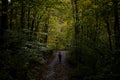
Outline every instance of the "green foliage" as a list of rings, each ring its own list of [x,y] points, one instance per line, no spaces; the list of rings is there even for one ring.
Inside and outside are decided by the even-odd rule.
[[[0,80],[36,80],[42,72],[42,65],[47,62],[45,61],[52,56],[53,50],[64,49],[69,49],[68,61],[72,66],[74,68],[71,72],[71,80],[103,80],[101,79],[110,80],[117,79],[120,75],[119,63],[120,63],[119,55],[120,51],[119,46],[119,16],[118,18],[119,10],[117,7],[119,7],[120,1],[116,0],[119,2],[108,0],[20,0],[22,1],[16,0],[11,0],[7,6],[7,0],[3,0],[0,3],[0,5],[4,1],[5,7],[3,4],[0,9],[4,11],[0,13],[0,21],[3,21],[4,24],[0,23],[4,26],[0,26],[1,35],[0,38],[1,45],[0,46]],[[7,7],[7,9],[3,8]]]
[[[85,80],[89,79],[90,80],[90,79],[94,80],[98,79],[96,80],[100,80],[104,78],[107,79],[109,79],[110,75],[112,75],[111,73],[111,69],[112,65],[111,67],[112,58],[111,54],[112,54],[109,49],[106,48],[108,47],[104,47],[94,48],[83,45],[82,47],[79,47],[80,52],[79,53],[77,57],[72,55],[76,55],[75,54],[74,52],[70,53],[69,57],[70,56],[69,58],[68,56],[68,60],[71,65],[73,65],[74,69],[72,73],[71,74],[71,80],[78,80],[80,79]],[[79,59],[76,58],[78,57]]]
[[[3,38],[4,36],[4,44],[0,45],[0,79],[3,80],[35,80],[41,76],[38,75],[42,75],[42,68],[43,64],[45,64],[48,58],[49,59],[52,55],[53,51],[51,50],[53,49],[50,45],[50,48],[48,44],[52,44],[51,43],[47,41],[48,35],[49,35],[48,30],[50,27],[54,27],[49,25],[53,24],[54,26],[57,24],[49,23],[49,22],[54,19],[51,18],[52,14],[52,9],[53,11],[58,13],[57,7],[58,8],[60,8],[62,3],[62,1],[43,0],[22,0],[20,1],[12,0],[9,2],[7,14],[8,18],[5,19],[8,21],[8,28],[4,33]],[[4,26],[3,25],[0,29],[4,28]],[[1,15],[0,17],[0,22],[1,20]],[[59,19],[58,21],[57,25],[59,23]],[[60,15],[56,16],[59,17],[59,16]]]
[[[117,52],[115,46],[116,46],[115,42],[116,40],[114,35],[116,35],[115,31],[114,29],[118,27],[113,25],[117,23],[115,23],[116,21],[113,12],[113,7],[116,8],[120,6],[118,5],[115,7],[114,1],[109,0],[103,1],[105,0],[80,0],[82,1],[76,0],[70,0],[74,3],[72,3],[74,16],[73,15],[74,21],[74,22],[73,26],[75,31],[74,32],[73,38],[71,42],[72,43],[70,46],[70,53],[68,57],[69,64],[70,63],[73,67],[74,69],[72,74],[71,72],[71,80],[80,80],[78,79],[85,80],[104,80],[102,79],[108,80],[112,80],[117,79],[120,73],[119,74],[119,69],[117,64],[119,63],[119,60],[115,55],[119,54],[119,47],[117,47]],[[117,20],[119,18],[117,17],[116,17]],[[119,44],[119,40],[117,43]],[[116,22],[119,23],[119,21]],[[118,12],[119,14],[119,9]],[[119,39],[118,37],[117,39]],[[117,5],[117,2],[116,3]],[[117,9],[116,10],[117,12]]]
[[[27,38],[26,39],[26,34],[13,32],[14,31],[9,30],[8,32],[8,36],[7,39],[8,37],[7,43],[2,46],[3,48],[5,45],[5,48],[0,51],[0,65],[1,63],[0,69],[1,67],[0,74],[0,79],[5,80],[14,80],[16,79],[21,80],[25,79],[23,80],[32,80],[37,78],[39,76],[36,76],[40,73],[41,69],[41,65],[45,63],[46,61],[46,59],[45,59],[43,54],[47,54],[47,48],[44,47],[45,44],[41,43],[37,41],[33,42],[32,41],[30,42],[26,42]],[[32,75],[32,79],[31,77]]]

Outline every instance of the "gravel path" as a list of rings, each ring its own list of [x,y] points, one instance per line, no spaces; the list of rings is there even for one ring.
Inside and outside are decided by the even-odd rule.
[[[66,61],[66,57],[67,51],[57,51],[56,54],[55,58],[49,63],[48,68],[48,69],[44,75],[44,79],[40,79],[43,80],[68,80],[68,67]],[[59,63],[58,56],[58,52],[61,52],[62,58],[61,59],[61,63]]]

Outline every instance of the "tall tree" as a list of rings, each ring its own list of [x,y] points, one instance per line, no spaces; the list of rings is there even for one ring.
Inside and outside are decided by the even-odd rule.
[[[78,38],[79,30],[79,24],[78,26],[79,22],[79,18],[78,14],[79,16],[78,9],[78,2],[77,4],[78,0],[72,0],[73,5],[73,9],[74,21],[74,25],[75,29],[74,27],[75,32],[74,37],[75,35],[75,40],[79,39]]]
[[[113,49],[112,44],[111,33],[109,20],[109,16],[106,16],[105,21],[107,29],[108,36],[109,40],[109,47],[112,52]]]
[[[48,27],[49,21],[49,15],[50,17],[49,12],[49,8],[46,7],[47,15],[45,21],[44,28],[44,32],[47,33],[48,33],[48,29],[49,25]],[[48,35],[45,35],[44,39],[44,43],[47,43]]]
[[[0,34],[0,43],[3,44],[4,44],[5,40],[4,37],[5,39],[5,33],[8,28],[8,0],[2,0],[2,17],[1,21]],[[3,46],[2,44],[1,46]]]
[[[24,19],[25,15],[25,1],[23,0],[21,0],[21,27],[23,30],[25,23]]]
[[[115,21],[114,22],[114,31],[115,41],[115,45],[116,49],[120,49],[120,33],[119,22],[119,18],[118,9],[119,11],[118,6],[119,0],[112,0],[113,2],[114,16]]]

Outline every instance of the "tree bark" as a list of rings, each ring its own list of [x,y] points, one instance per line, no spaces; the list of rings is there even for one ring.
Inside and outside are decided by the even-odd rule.
[[[1,45],[0,46],[3,46],[4,42],[5,44],[6,38],[5,39],[6,35],[5,37],[6,30],[8,29],[8,0],[2,0],[2,15],[1,19],[2,17],[1,21],[0,32],[0,43]]]
[[[30,27],[30,12],[31,12],[30,8],[30,4],[29,0],[28,1],[28,30]]]
[[[24,27],[24,23],[25,25],[24,21],[24,17],[25,13],[24,8],[25,8],[24,4],[24,0],[21,0],[21,29],[25,28]]]
[[[1,30],[3,31],[1,31],[3,34],[4,30],[8,29],[8,0],[2,0],[2,15],[1,26]]]
[[[74,42],[75,50],[74,48],[75,52],[74,50],[75,54],[72,55],[76,58],[77,62],[78,65],[80,61],[81,62],[80,54],[79,54],[81,50],[79,50],[80,43],[78,42],[80,42],[79,39],[80,41],[79,36],[80,33],[79,28],[79,14],[78,9],[79,11],[78,6],[78,0],[72,0],[73,12],[74,26]],[[81,27],[82,29],[82,26]],[[82,35],[81,34],[81,36],[82,36]]]
[[[107,29],[108,36],[109,40],[109,45],[111,52],[113,50],[112,47],[112,42],[111,37],[111,33],[109,21],[109,17],[107,16],[106,15],[105,21]]]
[[[47,14],[48,14],[45,20],[44,28],[44,32],[47,33],[48,33],[48,29],[49,17],[49,10],[46,6],[46,11],[48,11]],[[45,35],[44,38],[44,43],[47,43],[48,35]]]
[[[115,18],[114,25],[114,29],[115,43],[115,47],[116,49],[120,49],[120,33],[119,24],[119,20],[118,7],[118,0],[113,0],[114,12],[114,20]]]
[[[48,33],[48,21],[46,19],[44,27],[44,32],[47,33]],[[44,38],[44,43],[47,43],[48,35],[45,35]]]
[[[74,10],[75,9],[74,13],[75,11],[74,15],[75,13],[75,38],[77,41],[79,32],[79,27],[78,22],[79,24],[79,20],[78,16],[79,18],[78,13],[78,7],[77,0],[72,1],[74,2],[74,8],[75,6]]]

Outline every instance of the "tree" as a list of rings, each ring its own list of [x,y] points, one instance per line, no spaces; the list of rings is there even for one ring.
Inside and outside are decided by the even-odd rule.
[[[119,11],[118,6],[119,0],[112,0],[113,2],[114,16],[115,21],[114,24],[114,30],[115,42],[115,46],[117,50],[120,49],[120,35],[119,22],[119,16],[118,9]]]
[[[8,28],[8,0],[2,0],[2,15],[1,19],[2,17],[1,21],[0,34],[0,38],[1,48],[3,46],[6,40],[6,34],[5,36],[6,31]]]

